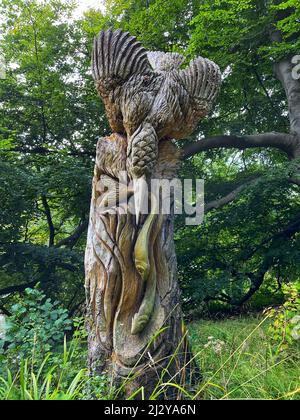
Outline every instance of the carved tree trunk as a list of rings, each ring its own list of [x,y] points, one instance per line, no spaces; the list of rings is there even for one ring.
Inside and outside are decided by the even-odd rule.
[[[139,229],[136,225],[135,216],[129,213],[122,214],[122,207],[118,208],[115,214],[103,213],[100,203],[103,199],[102,179],[104,175],[99,161],[104,152],[108,156],[108,149],[126,151],[126,139],[118,135],[113,135],[109,138],[99,140],[94,176],[89,229],[86,253],[86,284],[88,315],[89,345],[89,364],[91,372],[96,374],[107,372],[113,375],[115,384],[118,388],[123,382],[123,396],[129,396],[143,385],[145,392],[145,398],[149,397],[157,384],[164,368],[168,369],[161,383],[170,381],[178,383],[184,382],[191,366],[182,320],[179,289],[177,281],[177,267],[173,236],[173,214],[167,215],[162,214],[145,216]],[[174,176],[178,161],[178,152],[169,141],[160,143],[158,165],[153,173],[154,177],[170,178]],[[148,230],[145,244],[149,252],[150,274],[144,283],[134,261],[134,246],[143,235],[142,231],[148,223]],[[163,398],[175,398],[178,393],[174,388],[164,389]],[[147,222],[151,217],[151,225]]]
[[[176,272],[176,259],[173,240],[173,213],[163,216],[159,196],[147,191],[151,179],[174,179],[180,156],[170,139],[181,139],[189,136],[203,117],[208,114],[218,93],[221,82],[221,75],[219,67],[209,60],[199,57],[194,60],[184,69],[179,68],[184,58],[178,53],[147,52],[135,38],[119,30],[101,31],[95,39],[92,57],[92,70],[97,89],[104,102],[109,122],[114,134],[98,142],[86,257],[86,282],[89,328],[89,360],[91,371],[98,372],[107,371],[114,374],[116,384],[129,377],[124,386],[126,396],[143,386],[147,398],[161,378],[164,383],[170,381],[178,383],[185,381],[188,368],[189,354],[183,329]],[[136,217],[126,210],[126,199],[134,193]],[[152,211],[141,218],[141,204],[150,201]],[[166,389],[166,396],[175,398],[174,388]],[[115,214],[107,213],[107,205]],[[129,180],[134,186],[127,190]],[[125,181],[120,178],[125,171],[126,175]],[[118,195],[118,202],[114,203],[114,195]]]

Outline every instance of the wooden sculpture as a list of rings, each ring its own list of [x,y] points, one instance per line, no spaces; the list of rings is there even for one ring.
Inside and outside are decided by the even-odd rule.
[[[147,190],[151,179],[174,179],[180,159],[180,152],[171,139],[182,139],[192,133],[199,121],[209,113],[220,86],[221,78],[219,67],[209,60],[199,57],[192,61],[186,69],[180,69],[184,57],[177,53],[147,52],[135,38],[120,30],[101,31],[95,40],[92,61],[92,68],[97,90],[105,105],[107,115],[113,134],[98,141],[87,246],[85,260],[89,339],[89,363],[92,372],[113,372],[116,384],[129,377],[123,390],[128,394],[143,385],[148,396],[158,380],[159,373],[167,366],[169,379],[178,373],[175,381],[179,383],[189,356],[183,334],[177,277],[176,259],[173,240],[173,214],[165,215],[160,211],[158,198]],[[128,211],[128,200],[134,196],[135,215]],[[149,206],[149,214],[142,214],[141,208],[146,201]],[[170,358],[176,350],[176,357]]]

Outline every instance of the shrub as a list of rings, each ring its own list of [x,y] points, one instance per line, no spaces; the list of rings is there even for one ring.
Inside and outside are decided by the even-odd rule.
[[[290,346],[295,344],[300,337],[299,333],[300,317],[300,288],[298,284],[291,284],[283,285],[283,291],[285,298],[284,304],[278,308],[269,309],[267,312],[273,319],[269,329],[272,340],[277,344],[279,352],[285,350]]]
[[[11,307],[12,316],[7,319],[5,336],[0,339],[0,351],[2,355],[2,362],[7,361],[11,366],[16,364],[16,369],[20,364],[20,360],[28,359],[32,357],[39,362],[45,358],[48,353],[53,350],[62,343],[65,333],[72,328],[72,321],[68,318],[68,314],[66,310],[60,307],[59,302],[53,302],[49,299],[38,289],[26,289],[23,297],[15,304]]]

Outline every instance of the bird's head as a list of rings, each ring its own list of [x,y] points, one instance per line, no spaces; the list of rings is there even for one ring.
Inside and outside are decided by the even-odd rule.
[[[168,72],[170,71],[179,69],[181,65],[184,61],[184,57],[181,54],[177,53],[166,53],[159,51],[151,51],[147,53],[147,55],[148,59],[154,71],[159,73],[162,72]]]

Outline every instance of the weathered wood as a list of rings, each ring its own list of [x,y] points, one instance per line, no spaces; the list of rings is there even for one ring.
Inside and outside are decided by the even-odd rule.
[[[159,197],[148,191],[151,179],[173,179],[176,175],[181,154],[170,139],[180,139],[191,133],[201,118],[208,113],[217,94],[221,80],[219,68],[210,61],[201,57],[192,61],[188,68],[179,70],[182,58],[179,54],[147,53],[135,38],[126,33],[108,30],[100,33],[95,42],[93,54],[93,73],[98,91],[103,99],[111,127],[116,133],[99,140],[97,148],[88,236],[85,260],[89,339],[89,363],[91,372],[109,372],[117,385],[125,381],[124,394],[128,396],[143,385],[147,399],[154,389],[162,373],[168,368],[163,381],[186,382],[192,366],[182,322],[175,250],[173,238],[173,211],[166,215],[162,214]],[[129,210],[128,199],[133,196],[138,215],[134,215]],[[143,202],[149,202],[152,212],[140,215]],[[164,398],[174,398],[177,391],[169,387]]]
[[[158,376],[167,365],[182,339],[182,323],[177,275],[176,258],[173,239],[173,215],[153,215],[154,221],[149,240],[151,273],[145,285],[133,259],[133,249],[136,237],[146,224],[137,230],[134,214],[103,214],[99,205],[101,198],[101,190],[99,186],[103,172],[97,159],[94,176],[89,229],[85,263],[88,310],[89,345],[89,357],[90,367],[93,372],[113,372],[118,384],[129,375],[139,373],[136,379],[128,382],[125,393],[129,394],[142,385],[151,392],[158,380]],[[168,149],[170,154],[169,161],[165,152],[163,159],[156,166],[155,176],[163,173],[167,159],[169,163],[168,176],[174,175],[178,160],[178,151],[169,143],[168,145],[161,143],[160,149]],[[113,136],[99,140],[97,154],[103,156],[103,150],[108,155],[108,143],[114,143],[113,150],[117,141],[122,149],[124,140],[121,136]],[[135,317],[147,305],[145,325],[132,331]],[[184,367],[186,355],[180,353],[170,368],[170,375],[175,374],[175,365]],[[163,328],[167,329],[156,337],[154,342],[147,348],[154,335]],[[178,352],[182,353],[186,344],[185,340]],[[182,378],[179,374],[176,378],[179,383]]]

